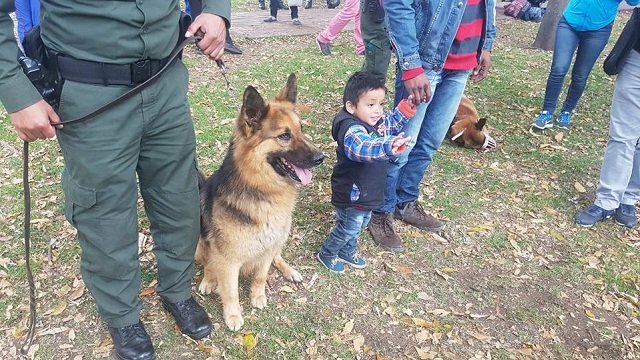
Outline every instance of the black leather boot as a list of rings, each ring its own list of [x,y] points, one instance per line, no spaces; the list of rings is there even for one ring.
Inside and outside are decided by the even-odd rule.
[[[340,4],[340,0],[328,0],[327,2],[327,6],[329,9],[333,9],[339,6]]]
[[[227,29],[225,45],[224,50],[225,53],[236,54],[243,54],[242,50],[237,47],[233,42],[232,38],[231,38],[229,30]]]
[[[118,328],[113,327],[109,327],[109,331],[115,348],[115,352],[119,359],[126,360],[151,360],[155,359],[155,352],[151,340],[144,327],[141,321],[136,324]]]
[[[210,334],[212,327],[210,319],[204,308],[191,297],[186,300],[174,303],[170,303],[166,299],[161,298],[162,303],[166,310],[172,314],[176,321],[176,322],[182,333],[196,340],[202,339]]]

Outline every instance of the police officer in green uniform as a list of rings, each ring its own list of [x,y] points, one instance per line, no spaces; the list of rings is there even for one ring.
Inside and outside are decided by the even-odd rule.
[[[65,162],[62,183],[66,205],[66,218],[77,229],[81,250],[81,273],[111,334],[117,355],[122,359],[154,359],[155,354],[151,340],[140,321],[141,301],[139,295],[141,280],[138,253],[137,189],[138,183],[154,241],[154,252],[157,262],[158,293],[164,306],[174,317],[182,332],[196,340],[208,336],[211,330],[211,323],[204,309],[193,299],[191,283],[194,272],[194,254],[199,235],[199,208],[194,131],[187,98],[188,71],[181,61],[174,62],[154,83],[123,103],[88,121],[61,127],[54,124],[78,118],[104,105],[159,71],[178,42],[181,0],[110,0],[83,2],[68,0],[41,0],[41,31],[44,44],[57,60],[64,82],[57,111],[47,104],[21,70],[16,60],[17,49],[10,13],[14,11],[14,0],[0,0],[0,100],[9,113],[18,136],[25,141],[57,137]],[[203,0],[203,11],[188,28],[188,35],[200,30],[205,34],[197,46],[211,59],[222,57],[230,15],[230,0]]]

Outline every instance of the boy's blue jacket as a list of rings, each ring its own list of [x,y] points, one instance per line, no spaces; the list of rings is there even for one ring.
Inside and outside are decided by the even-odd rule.
[[[383,0],[383,4],[386,14],[386,20],[390,39],[396,50],[399,65],[403,71],[416,68],[422,67],[427,71],[441,71],[463,16],[467,0]],[[479,56],[481,50],[492,50],[496,34],[495,21],[495,0],[485,0],[485,29],[480,43]]]

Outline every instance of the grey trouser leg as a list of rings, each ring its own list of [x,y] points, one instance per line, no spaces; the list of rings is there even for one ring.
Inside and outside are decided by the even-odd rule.
[[[596,191],[596,199],[595,204],[605,209],[610,210],[618,208],[620,204],[634,205],[640,196],[640,53],[632,50],[623,68],[617,77],[614,92],[611,110],[609,138],[606,148],[600,176],[600,181]]]
[[[384,12],[378,0],[361,0],[360,14],[361,16],[361,31],[365,49],[365,59],[361,70],[374,73],[377,77],[386,82],[387,75],[391,54],[390,42],[388,37],[383,18]]]
[[[57,133],[65,161],[63,177],[67,219],[76,227],[82,251],[81,272],[87,287],[95,299],[100,315],[109,326],[120,327],[134,324],[139,320],[141,301],[138,296],[141,284],[138,256],[137,185],[138,179],[155,244],[154,251],[158,265],[158,294],[173,302],[187,299],[191,294],[191,281],[194,274],[193,258],[199,234],[199,196],[197,186],[194,130],[186,97],[188,78],[188,72],[182,63],[176,63],[157,82],[117,107],[85,123],[68,125]],[[120,86],[104,86],[67,82],[64,86],[59,114],[63,120],[74,119],[93,110],[128,89]]]

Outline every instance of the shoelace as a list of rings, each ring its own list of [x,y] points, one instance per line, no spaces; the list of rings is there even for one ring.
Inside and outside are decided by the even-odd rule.
[[[383,225],[383,232],[386,234],[393,233],[395,232],[393,228],[393,221],[391,216],[386,216]]]
[[[418,201],[414,201],[414,206],[416,210],[419,214],[422,220],[423,219],[427,219],[427,215],[426,212]]]
[[[144,330],[142,326],[139,326],[139,324],[133,324],[135,325],[131,325],[123,327],[121,331],[124,341],[127,342],[132,339],[134,338],[145,337],[146,335]]]
[[[183,317],[185,317],[193,311],[198,309],[197,308],[193,301],[189,300],[187,300],[181,303],[177,304],[176,304],[180,313]]]

